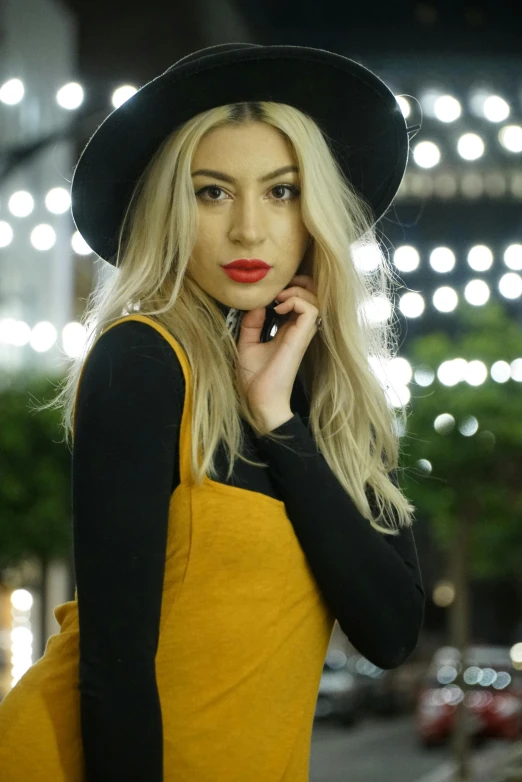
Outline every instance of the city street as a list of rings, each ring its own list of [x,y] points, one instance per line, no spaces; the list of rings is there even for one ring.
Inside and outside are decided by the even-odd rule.
[[[398,718],[381,719],[367,718],[353,726],[345,727],[337,725],[314,724],[310,768],[310,782],[451,782],[451,748],[449,744],[427,750],[420,747],[416,740],[412,715]],[[474,782],[491,782],[494,771],[511,750],[512,746],[508,741],[488,740],[481,746],[473,750],[473,767],[479,769],[481,775],[475,777]]]

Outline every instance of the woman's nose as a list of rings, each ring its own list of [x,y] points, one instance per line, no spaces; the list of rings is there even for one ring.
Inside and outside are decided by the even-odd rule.
[[[263,238],[266,228],[264,223],[265,221],[261,204],[256,203],[254,198],[250,199],[246,198],[235,202],[231,211],[231,239],[242,239],[251,242],[258,242]]]

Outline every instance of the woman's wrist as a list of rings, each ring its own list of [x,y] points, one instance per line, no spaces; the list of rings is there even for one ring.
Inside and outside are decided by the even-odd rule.
[[[291,408],[284,408],[280,410],[278,409],[267,411],[255,411],[254,416],[263,434],[267,434],[290,420],[294,415],[290,409]]]

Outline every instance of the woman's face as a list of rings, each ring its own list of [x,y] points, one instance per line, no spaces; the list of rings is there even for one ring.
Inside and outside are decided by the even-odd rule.
[[[269,304],[297,272],[309,243],[310,237],[301,217],[300,181],[298,173],[289,171],[267,179],[269,174],[284,167],[298,165],[291,144],[278,130],[262,122],[252,122],[247,125],[216,128],[208,132],[200,142],[194,155],[191,168],[194,190],[197,195],[199,222],[197,240],[186,271],[204,291],[225,305],[239,309],[250,310]],[[241,283],[230,278],[221,266],[236,259],[261,259],[272,267],[263,279],[253,283]],[[195,173],[202,169],[212,170],[216,174]]]

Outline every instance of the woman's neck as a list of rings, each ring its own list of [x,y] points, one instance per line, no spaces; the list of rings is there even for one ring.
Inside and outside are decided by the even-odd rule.
[[[222,303],[216,299],[214,299],[218,307],[225,317],[225,322],[231,333],[236,341],[239,334],[240,322],[245,311],[236,309]]]

